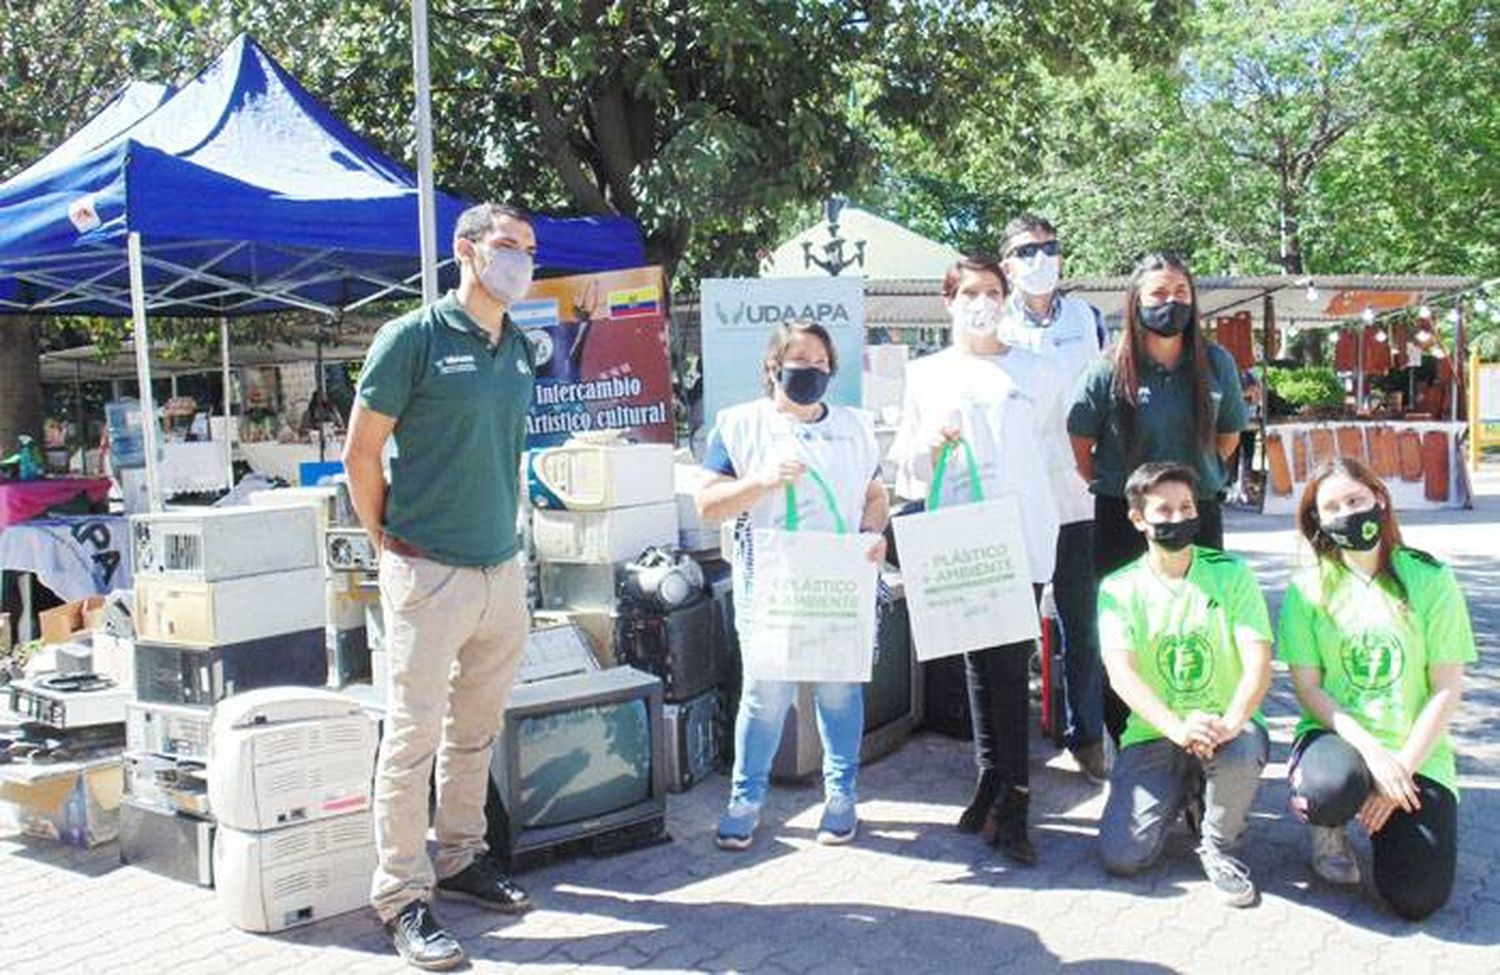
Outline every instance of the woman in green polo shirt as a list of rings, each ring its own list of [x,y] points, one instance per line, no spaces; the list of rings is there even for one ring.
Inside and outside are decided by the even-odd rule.
[[[1397,913],[1412,920],[1426,917],[1446,903],[1454,881],[1457,833],[1457,789],[1454,753],[1446,730],[1460,699],[1465,665],[1478,658],[1466,603],[1452,570],[1427,554],[1403,545],[1387,487],[1361,463],[1342,457],[1320,468],[1309,482],[1300,500],[1297,525],[1318,558],[1290,582],[1279,621],[1279,655],[1289,666],[1303,713],[1289,766],[1293,811],[1312,826],[1313,870],[1330,883],[1358,884],[1359,866],[1345,833],[1345,823],[1355,818],[1371,835],[1375,886]]]
[[[1124,328],[1113,348],[1080,378],[1066,421],[1077,469],[1094,495],[1094,564],[1099,579],[1146,553],[1145,537],[1131,524],[1125,496],[1126,479],[1140,464],[1173,461],[1193,470],[1199,528],[1194,544],[1223,549],[1222,497],[1226,479],[1224,461],[1238,448],[1240,432],[1249,423],[1237,366],[1228,352],[1201,334],[1195,284],[1184,260],[1171,254],[1151,254],[1137,262],[1124,299]],[[1119,743],[1128,711],[1106,684],[1105,721],[1112,738]]]

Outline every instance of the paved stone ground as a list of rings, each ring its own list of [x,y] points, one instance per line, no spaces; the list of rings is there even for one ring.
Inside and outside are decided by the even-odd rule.
[[[815,788],[776,788],[756,848],[738,856],[715,851],[710,834],[727,789],[722,776],[669,803],[670,844],[607,859],[567,862],[525,876],[541,907],[523,919],[502,919],[445,903],[442,915],[468,945],[476,970],[597,971],[617,969],[801,972],[1016,970],[1094,972],[1500,972],[1500,709],[1500,471],[1482,477],[1477,510],[1406,517],[1408,540],[1451,561],[1461,573],[1480,635],[1481,657],[1456,726],[1463,791],[1458,879],[1450,905],[1423,925],[1407,924],[1386,911],[1371,892],[1336,891],[1314,882],[1306,863],[1303,830],[1287,816],[1284,771],[1295,711],[1285,673],[1279,673],[1267,709],[1274,746],[1243,855],[1264,893],[1261,904],[1243,912],[1220,906],[1209,894],[1182,833],[1161,868],[1133,882],[1108,878],[1096,860],[1095,833],[1104,793],[1084,783],[1067,757],[1040,743],[1034,749],[1034,832],[1043,860],[1034,870],[1010,869],[979,843],[950,829],[973,777],[967,744],[926,734],[862,773],[861,839],[851,848],[821,848],[813,842],[820,797]],[[84,853],[32,840],[0,840],[0,973],[403,972],[370,912],[359,912],[277,937],[236,932],[220,919],[212,893],[119,865],[113,845]],[[1275,606],[1296,552],[1286,519],[1239,513],[1230,516],[1230,547],[1253,558]]]

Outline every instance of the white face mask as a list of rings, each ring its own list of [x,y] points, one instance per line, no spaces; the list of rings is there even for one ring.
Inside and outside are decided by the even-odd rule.
[[[1003,317],[1003,309],[998,301],[988,296],[981,295],[972,298],[956,297],[951,304],[950,313],[955,326],[977,335],[994,334]]]
[[[533,258],[524,251],[506,248],[496,249],[484,247],[483,250],[487,257],[487,263],[479,275],[480,282],[496,300],[510,304],[522,299],[530,288],[534,266]]]
[[[1058,256],[1045,254],[1039,251],[1028,261],[1019,261],[1023,269],[1017,277],[1016,285],[1024,293],[1030,296],[1041,296],[1049,294],[1055,290],[1060,278],[1060,260]]]

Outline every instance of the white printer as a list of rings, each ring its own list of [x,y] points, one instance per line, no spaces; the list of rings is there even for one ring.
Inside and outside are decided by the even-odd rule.
[[[376,724],[351,697],[326,689],[291,686],[263,688],[227,698],[215,705],[207,759],[209,803],[221,826],[239,830],[266,830],[363,811],[370,807],[377,738]]]
[[[213,872],[217,899],[228,922],[246,931],[273,932],[365,907],[377,861],[371,812],[365,811],[261,832],[249,832],[219,826],[213,842]]]

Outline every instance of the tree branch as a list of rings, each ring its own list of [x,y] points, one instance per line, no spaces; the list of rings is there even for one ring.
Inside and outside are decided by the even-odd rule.
[[[540,131],[543,150],[576,205],[590,213],[609,214],[617,212],[604,195],[597,183],[589,177],[581,160],[571,144],[569,131],[562,121],[537,59],[535,35],[528,28],[523,28],[520,40],[523,64],[532,81],[530,96]]]

